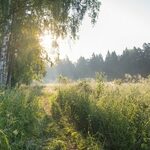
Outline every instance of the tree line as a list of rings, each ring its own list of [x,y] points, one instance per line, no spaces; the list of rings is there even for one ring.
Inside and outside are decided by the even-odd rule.
[[[68,57],[62,60],[52,68],[50,67],[47,68],[47,74],[44,80],[47,81],[52,81],[56,80],[59,75],[65,76],[73,80],[85,78],[91,78],[95,77],[95,73],[98,72],[102,72],[106,75],[108,80],[116,79],[118,78],[122,78],[127,74],[136,75],[140,74],[143,77],[147,77],[150,73],[150,43],[144,43],[142,48],[139,48],[135,47],[132,49],[127,49],[127,48],[123,51],[121,55],[117,55],[115,51],[111,52],[108,51],[105,60],[101,54],[95,54],[93,53],[91,57],[87,59],[82,56],[78,59],[76,63],[73,63]]]

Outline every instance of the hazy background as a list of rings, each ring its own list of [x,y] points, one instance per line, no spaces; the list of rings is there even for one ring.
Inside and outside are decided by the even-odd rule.
[[[150,40],[150,1],[148,0],[101,0],[102,4],[100,10],[99,18],[95,26],[93,28],[89,20],[86,16],[79,33],[80,37],[79,40],[75,41],[74,42],[68,39],[65,40],[60,46],[60,57],[63,58],[67,55],[72,61],[76,61],[80,56],[84,56],[86,58],[90,57],[93,52],[97,54],[100,53],[105,57],[106,54],[109,49],[110,53],[112,51],[116,51],[117,54],[121,54],[123,50],[127,47],[128,48],[133,48],[134,46],[138,47],[142,47],[143,43],[148,43]]]

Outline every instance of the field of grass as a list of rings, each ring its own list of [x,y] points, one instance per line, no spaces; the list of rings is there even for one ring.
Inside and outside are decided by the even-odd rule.
[[[64,84],[44,86],[24,87],[16,88],[9,90],[0,89],[0,150],[75,150],[150,150],[150,84],[147,80],[140,83],[105,83],[101,80],[98,80],[92,83],[84,81],[72,84]]]

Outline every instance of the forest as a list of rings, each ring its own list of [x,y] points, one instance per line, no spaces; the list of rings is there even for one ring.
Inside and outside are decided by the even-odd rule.
[[[0,150],[150,150],[150,75],[150,42],[144,43],[142,48],[125,49],[121,55],[116,54],[116,52],[108,52],[105,59],[103,58],[100,50],[99,54],[94,53],[90,58],[80,57],[76,63],[72,62],[69,58],[59,60],[60,52],[59,50],[60,40],[67,38],[75,42],[80,37],[79,32],[84,19],[88,17],[92,26],[96,25],[98,19],[101,12],[102,3],[98,0],[0,0]],[[45,47],[51,42],[51,48],[56,54],[55,58],[51,57]],[[113,1],[114,6],[118,7],[119,1]],[[41,39],[43,39],[45,45],[42,45]],[[47,40],[48,35],[51,38]]]
[[[115,51],[110,53],[108,50],[105,60],[101,54],[95,54],[93,53],[91,57],[87,59],[81,56],[77,61],[76,63],[70,62],[72,61],[68,58],[59,61],[59,63],[52,67],[48,67],[47,70],[47,74],[44,80],[45,82],[49,82],[56,81],[59,76],[60,75],[64,76],[73,80],[88,78],[94,78],[96,73],[98,72],[100,73],[104,73],[107,78],[107,80],[122,79],[123,79],[126,74],[128,74],[132,76],[136,76],[139,75],[142,77],[146,78],[150,73],[150,43],[144,43],[142,48],[143,49],[134,47],[133,49],[128,49],[126,48],[121,55],[117,55]]]

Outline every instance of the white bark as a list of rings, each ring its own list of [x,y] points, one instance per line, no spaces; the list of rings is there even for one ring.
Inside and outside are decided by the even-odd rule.
[[[0,86],[4,86],[6,85],[7,75],[8,74],[7,71],[8,71],[7,68],[7,61],[8,61],[7,59],[8,45],[10,37],[10,30],[11,22],[11,18],[9,19],[7,19],[5,23],[4,31],[2,39],[2,46],[0,52],[1,53],[0,56]],[[10,14],[10,10],[11,0],[9,0],[8,14]]]

